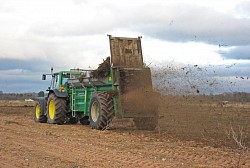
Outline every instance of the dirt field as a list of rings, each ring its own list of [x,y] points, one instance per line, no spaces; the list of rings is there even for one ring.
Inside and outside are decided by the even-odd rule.
[[[214,101],[202,100],[196,97],[165,97],[161,99],[160,111],[160,116],[159,125],[161,129],[165,131],[169,134],[185,140],[191,140],[200,141],[214,147],[221,147],[225,146],[233,148],[237,148],[238,146],[232,136],[233,131],[239,140],[241,136],[242,143],[244,143],[244,146],[250,147],[250,103],[231,103],[229,102],[225,104],[221,102]],[[242,136],[240,135],[242,132]]]
[[[110,130],[102,131],[93,130],[88,126],[78,125],[55,125],[36,123],[33,120],[33,109],[29,103],[24,105],[16,102],[9,103],[1,102],[0,107],[0,164],[2,168],[19,167],[65,167],[69,168],[86,167],[184,167],[200,167],[204,168],[225,167],[250,167],[250,153],[241,149],[237,149],[237,146],[226,131],[230,131],[231,127],[236,129],[239,124],[243,127],[244,137],[245,142],[249,141],[249,115],[250,109],[248,105],[226,105],[224,108],[217,104],[198,103],[192,100],[188,101],[184,100],[178,100],[163,98],[160,107],[160,117],[159,126],[156,131],[142,131],[136,130],[130,120],[115,120]],[[248,148],[249,142],[245,144]]]

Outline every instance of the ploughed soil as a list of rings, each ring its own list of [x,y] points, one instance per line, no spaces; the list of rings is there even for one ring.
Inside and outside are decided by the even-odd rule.
[[[17,167],[64,167],[68,168],[95,167],[185,167],[212,167],[250,167],[249,138],[249,121],[250,111],[249,105],[235,104],[226,104],[228,105],[200,103],[192,100],[168,99],[167,97],[161,99],[159,107],[159,125],[155,131],[147,131],[137,130],[131,119],[115,119],[110,129],[103,131],[94,130],[89,127],[78,124],[74,125],[54,125],[45,123],[35,123],[33,120],[33,109],[32,104],[27,104],[8,102],[0,102],[0,167],[4,168]],[[232,135],[240,139],[241,145],[236,143]]]

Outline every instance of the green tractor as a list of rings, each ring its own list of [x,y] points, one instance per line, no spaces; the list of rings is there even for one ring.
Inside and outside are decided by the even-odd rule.
[[[55,124],[74,124],[79,122],[84,125],[90,125],[93,129],[104,130],[108,128],[111,122],[114,117],[121,118],[133,118],[135,124],[138,129],[154,130],[157,125],[157,109],[155,99],[155,93],[153,92],[151,74],[150,69],[144,65],[143,61],[141,45],[141,37],[135,38],[113,37],[109,35],[110,48],[111,54],[111,60],[109,56],[104,62],[99,65],[98,69],[94,70],[72,69],[68,71],[53,72],[53,68],[50,74],[43,74],[43,80],[46,80],[47,75],[52,75],[51,86],[46,90],[48,91],[47,96],[38,98],[34,108],[34,120],[37,122]]]

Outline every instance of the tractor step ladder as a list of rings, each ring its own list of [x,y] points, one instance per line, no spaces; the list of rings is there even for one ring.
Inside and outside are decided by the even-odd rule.
[[[72,88],[72,103],[71,107],[72,113],[72,117],[73,117],[77,116],[75,115],[76,109],[76,90],[74,86]]]

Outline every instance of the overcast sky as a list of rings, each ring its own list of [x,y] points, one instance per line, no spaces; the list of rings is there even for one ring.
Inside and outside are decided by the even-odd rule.
[[[235,84],[234,90],[226,88],[222,91],[243,91],[250,92],[250,38],[250,1],[241,0],[125,0],[6,0],[0,0],[0,89],[4,92],[36,92],[47,89],[48,82],[41,81],[41,73],[49,73],[51,65],[55,70],[66,70],[72,68],[96,68],[103,59],[110,55],[108,39],[107,35],[135,37],[142,36],[142,48],[145,63],[153,68],[171,65],[181,68],[188,66],[196,65],[203,68],[208,67],[212,73],[212,66],[216,71],[215,76]],[[206,73],[209,80],[213,80],[210,74]]]

